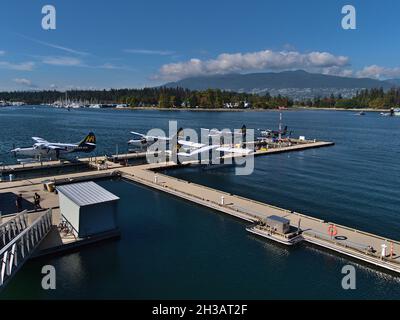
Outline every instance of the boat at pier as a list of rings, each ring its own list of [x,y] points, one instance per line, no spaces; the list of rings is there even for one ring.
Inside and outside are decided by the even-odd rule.
[[[278,216],[273,215],[269,217],[257,224],[251,227],[246,228],[247,231],[251,233],[280,243],[286,245],[291,246],[296,244],[304,240],[300,227],[295,227],[291,226],[289,220]]]

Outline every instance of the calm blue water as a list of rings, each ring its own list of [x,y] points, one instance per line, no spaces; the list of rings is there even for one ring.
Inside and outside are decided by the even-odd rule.
[[[304,299],[313,298],[334,299],[338,298],[387,299],[400,299],[399,278],[309,245],[289,249],[254,237],[245,232],[245,223],[173,197],[122,181],[102,181],[102,185],[121,197],[119,215],[122,237],[119,241],[108,242],[60,257],[45,258],[27,263],[3,294],[5,298],[243,298],[265,299],[296,298]],[[175,170],[170,174],[238,194],[365,230],[400,239],[399,198],[400,157],[399,153],[400,119],[382,117],[373,113],[360,117],[348,112],[308,111],[284,112],[284,120],[297,135],[335,141],[334,147],[256,158],[256,171],[251,176],[239,177],[229,168],[202,172],[197,169]],[[67,111],[36,107],[19,109],[0,109],[0,153],[7,151],[14,144],[29,144],[30,136],[37,135],[50,140],[79,140],[91,129],[98,135],[98,154],[114,152],[117,142],[121,151],[126,145],[130,130],[145,131],[154,127],[167,128],[169,119],[177,120],[182,127],[240,128],[244,122],[249,128],[277,127],[279,114],[275,112],[258,112],[234,113],[88,110]],[[40,269],[45,264],[54,264],[57,270],[57,291],[47,292],[40,289]],[[357,290],[348,292],[341,289],[341,267],[350,263],[357,267]],[[13,161],[12,157],[3,154],[1,161]]]

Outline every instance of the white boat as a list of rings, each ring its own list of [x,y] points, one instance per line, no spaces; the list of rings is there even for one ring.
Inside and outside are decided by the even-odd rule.
[[[389,111],[391,112],[384,112],[380,113],[382,117],[383,116],[400,116],[400,108],[393,109],[393,108]]]
[[[247,228],[245,229],[249,232],[256,235],[275,241],[285,245],[290,246],[294,245],[304,240],[304,239],[301,233],[296,228],[296,231],[287,234],[283,234],[272,230],[269,228],[264,227],[259,225],[255,225],[255,226]]]

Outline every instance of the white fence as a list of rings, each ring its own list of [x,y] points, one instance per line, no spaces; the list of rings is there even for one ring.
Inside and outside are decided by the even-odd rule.
[[[40,216],[29,226],[28,226],[8,242],[0,251],[0,289],[8,282],[30,256],[34,251],[50,230],[52,225],[52,212],[50,208]],[[22,220],[26,222],[26,216]]]
[[[28,224],[27,216],[27,212],[26,210],[24,211],[19,213],[12,218],[6,222],[0,225],[0,244],[1,242],[0,248],[4,247],[7,244],[20,233],[25,229],[27,228]]]

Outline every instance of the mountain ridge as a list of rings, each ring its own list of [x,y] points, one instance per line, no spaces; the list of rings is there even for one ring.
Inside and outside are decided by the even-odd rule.
[[[355,94],[356,90],[382,87],[386,90],[396,85],[396,81],[383,81],[370,78],[354,78],[329,75],[314,73],[310,73],[303,70],[298,70],[294,71],[272,72],[257,73],[239,74],[232,73],[230,74],[190,77],[178,81],[166,83],[164,87],[180,87],[192,90],[221,89],[221,90],[252,93],[275,92],[278,94],[285,94],[287,90],[290,95],[307,92],[317,94],[318,92],[331,93],[343,92],[349,95]]]

